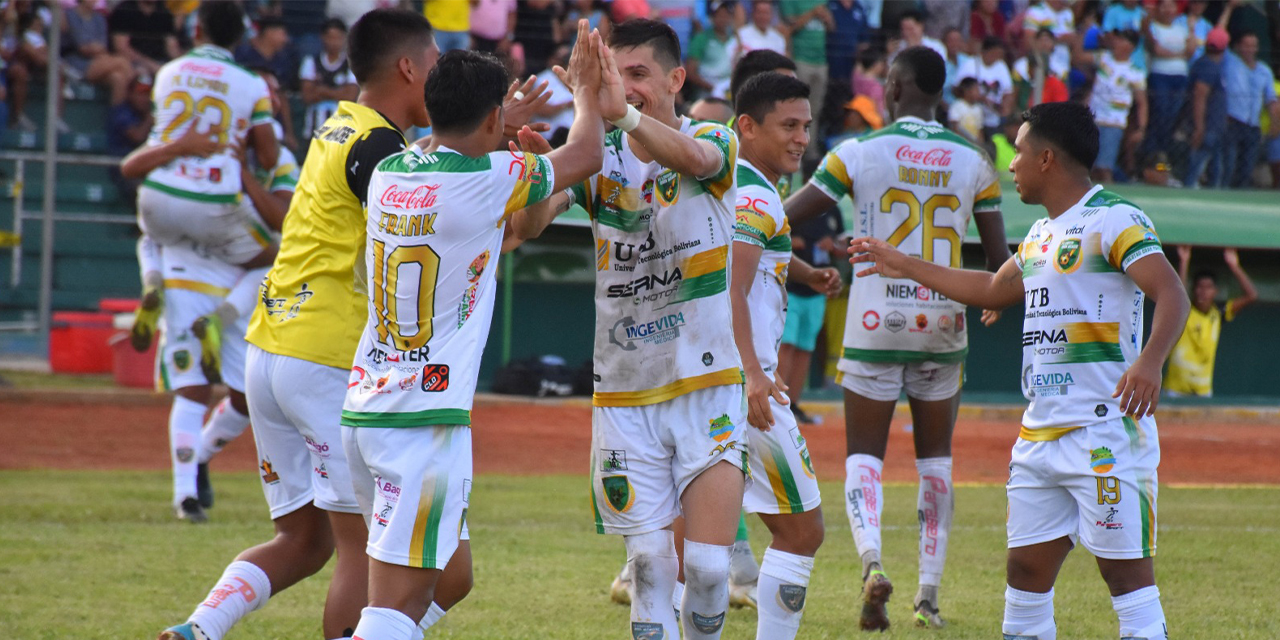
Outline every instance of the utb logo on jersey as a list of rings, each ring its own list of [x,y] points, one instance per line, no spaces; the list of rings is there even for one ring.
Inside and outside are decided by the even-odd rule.
[[[709,421],[710,428],[709,429],[710,436],[717,442],[723,442],[731,436],[733,431],[733,425],[731,420],[726,413],[721,416]]]
[[[1070,238],[1062,241],[1059,246],[1055,260],[1055,267],[1060,273],[1067,274],[1074,272],[1081,265],[1081,244],[1078,239]]]
[[[1106,473],[1112,470],[1116,462],[1116,460],[1110,449],[1106,447],[1095,448],[1091,453],[1091,458],[1090,465],[1093,471],[1100,474]]]

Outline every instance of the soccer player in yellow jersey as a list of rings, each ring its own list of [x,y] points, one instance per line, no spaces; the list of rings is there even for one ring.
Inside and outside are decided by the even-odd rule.
[[[221,640],[234,623],[265,604],[268,598],[321,569],[337,549],[338,558],[323,618],[324,638],[349,636],[366,601],[367,562],[364,552],[366,526],[358,508],[340,438],[339,422],[349,369],[365,319],[365,297],[356,290],[364,249],[365,221],[363,206],[369,177],[378,161],[405,148],[402,129],[429,124],[422,96],[426,78],[438,55],[428,21],[418,13],[396,10],[374,10],[364,15],[349,31],[348,56],[361,89],[357,102],[341,102],[338,110],[315,134],[290,208],[279,255],[266,281],[247,335],[246,391],[260,463],[260,475],[277,533],[273,539],[239,554],[186,622],[160,633],[161,640]]]
[[[1222,323],[1233,321],[1242,309],[1256,301],[1257,292],[1252,282],[1240,265],[1237,250],[1228,248],[1224,252],[1224,260],[1240,285],[1242,292],[1241,296],[1228,299],[1220,308],[1216,301],[1218,293],[1217,278],[1213,271],[1206,270],[1198,271],[1192,279],[1188,278],[1192,247],[1184,245],[1178,247],[1180,261],[1179,275],[1184,285],[1191,287],[1192,306],[1186,326],[1170,357],[1164,381],[1164,389],[1169,396],[1190,396],[1211,397],[1216,354]]]
[[[914,280],[962,303],[994,310],[1024,303],[1022,387],[1029,402],[1010,465],[1007,523],[1008,551],[1003,633],[1006,640],[1057,640],[1053,609],[1054,585],[1061,566],[1077,541],[1094,556],[1110,593],[1122,640],[1166,640],[1169,636],[1155,578],[1157,471],[1160,453],[1154,414],[1159,400],[1161,367],[1184,325],[1190,304],[1176,274],[1165,257],[1151,220],[1138,207],[1091,181],[1089,172],[1098,154],[1098,128],[1087,106],[1065,102],[1039,105],[1024,113],[1010,169],[1023,202],[1046,208],[1048,216],[1034,223],[1018,250],[995,274],[950,268],[905,255],[884,240],[868,237],[854,238],[849,250],[857,270],[858,279],[877,274]],[[1155,302],[1150,340],[1143,347],[1144,296]]]

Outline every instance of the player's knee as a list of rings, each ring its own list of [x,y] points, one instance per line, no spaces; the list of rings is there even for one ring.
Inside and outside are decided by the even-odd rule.
[[[731,546],[726,546],[705,544],[686,540],[684,551],[684,568],[686,588],[696,591],[710,590],[727,584],[731,561]]]
[[[212,391],[211,385],[196,385],[185,387],[175,390],[175,395],[189,400],[207,405],[211,399]]]
[[[276,520],[276,541],[287,549],[291,556],[310,573],[318,572],[334,553],[335,545],[333,533],[323,511],[309,504],[298,511]]]
[[[633,580],[638,589],[645,585],[663,584],[669,582],[674,583],[679,570],[679,562],[676,555],[673,532],[669,530],[659,530],[642,534],[624,536],[624,542],[627,551],[628,561],[632,566]]]
[[[1015,588],[1028,591],[1043,591],[1053,586],[1055,572],[1033,558],[1022,554],[1010,552],[1007,563],[1007,583]]]

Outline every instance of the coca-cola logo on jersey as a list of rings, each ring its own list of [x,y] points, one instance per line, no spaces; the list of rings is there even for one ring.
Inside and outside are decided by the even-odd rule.
[[[896,155],[897,160],[903,162],[909,162],[926,166],[941,167],[949,167],[951,160],[951,150],[935,148],[926,150],[916,149],[906,144],[898,148]]]
[[[187,61],[182,64],[179,69],[182,72],[187,72],[202,75],[216,77],[220,77],[223,72],[223,66],[216,64],[204,64],[193,61]]]
[[[400,209],[425,209],[434,206],[437,198],[437,191],[440,185],[420,185],[409,191],[401,189],[398,185],[391,184],[380,197],[380,204],[384,207]]]

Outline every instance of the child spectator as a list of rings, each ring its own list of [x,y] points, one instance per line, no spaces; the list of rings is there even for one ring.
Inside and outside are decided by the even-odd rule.
[[[959,69],[959,77],[973,77],[982,89],[984,117],[983,128],[983,139],[994,158],[994,150],[990,148],[991,137],[1000,131],[1001,124],[1012,114],[1013,102],[1013,80],[1008,66],[1005,61],[1005,43],[998,38],[988,37],[983,43],[981,56],[973,59]]]
[[[949,105],[958,99],[954,93],[954,88],[960,82],[959,68],[967,65],[972,57],[966,53],[966,45],[963,34],[956,28],[951,28],[943,35],[943,42],[946,49],[944,60],[946,71],[946,78],[943,97],[944,105]]]
[[[1099,127],[1099,152],[1094,167],[1095,181],[1111,183],[1125,134],[1131,108],[1136,105],[1136,126],[1125,147],[1130,150],[1141,144],[1147,125],[1146,76],[1133,62],[1133,54],[1139,42],[1139,34],[1131,29],[1111,35],[1111,51],[1102,53],[1098,58],[1096,74],[1089,103]]]
[[[1139,41],[1132,57],[1132,62],[1135,67],[1145,71],[1147,67],[1144,44],[1141,37],[1147,17],[1145,9],[1139,5],[1139,0],[1122,0],[1111,4],[1103,15],[1101,26],[1102,32],[1115,39],[1115,33],[1131,30],[1139,34]]]
[[[1214,26],[1203,15],[1208,3],[1207,0],[1190,0],[1186,5],[1186,13],[1175,18],[1173,24],[1180,27],[1186,28],[1195,40],[1195,48],[1190,59],[1193,61],[1204,55],[1207,36]]]
[[[985,144],[983,136],[983,128],[984,114],[982,104],[982,90],[977,80],[972,77],[964,77],[955,88],[955,94],[958,99],[953,102],[948,111],[948,121],[951,129],[961,135],[974,144],[981,146]]]

